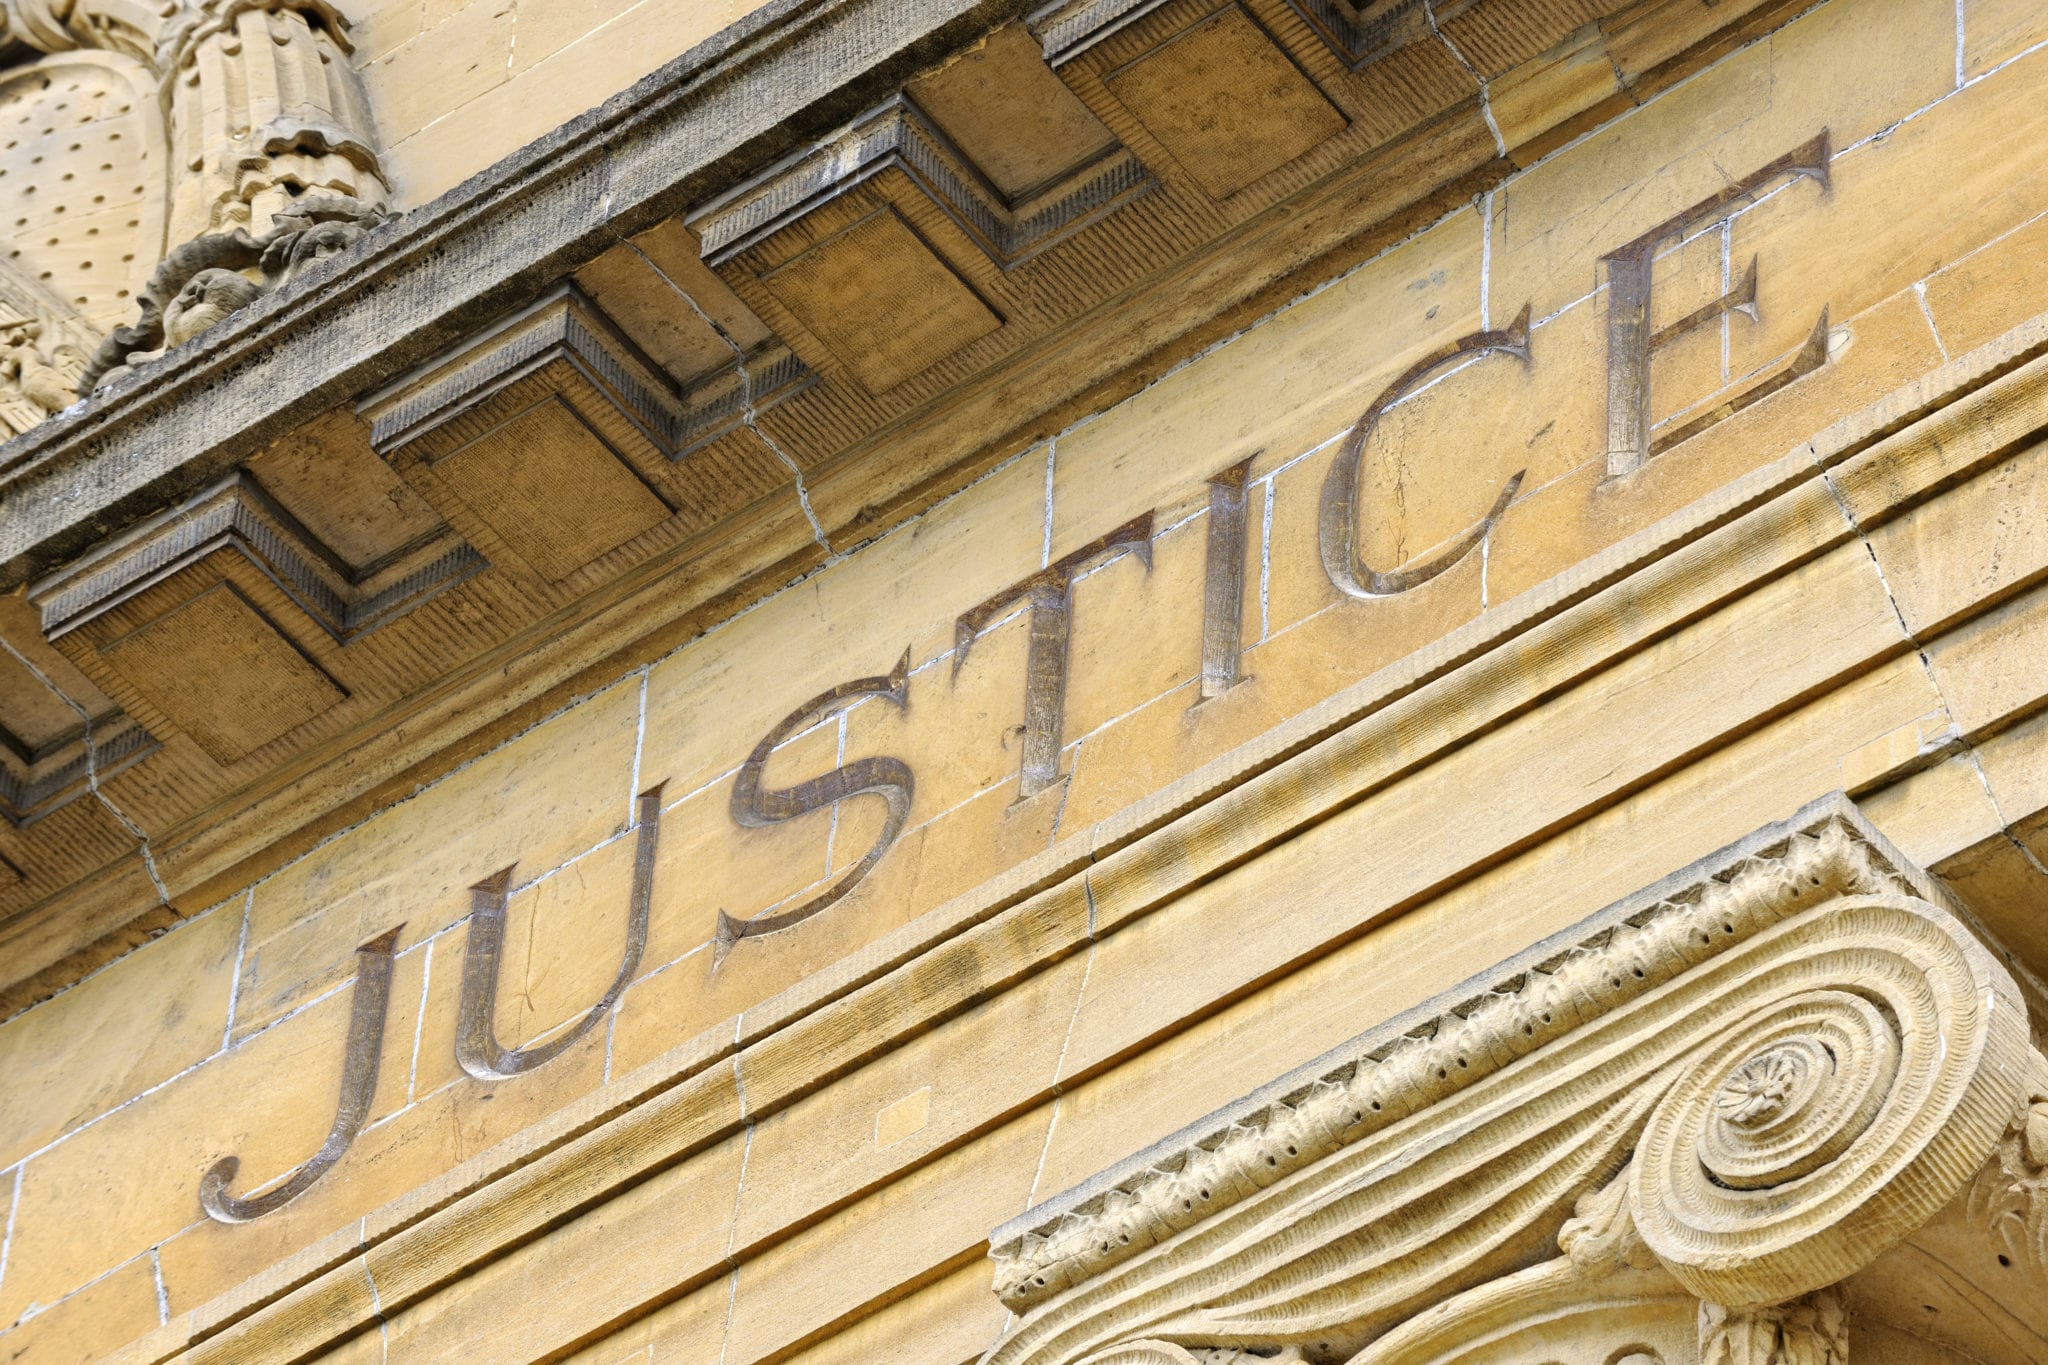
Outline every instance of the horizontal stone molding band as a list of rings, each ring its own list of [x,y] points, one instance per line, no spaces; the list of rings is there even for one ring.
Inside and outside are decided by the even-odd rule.
[[[1234,1109],[1187,1140],[1171,1139],[1073,1192],[1048,1201],[1048,1211],[1006,1226],[991,1237],[997,1295],[1019,1312],[1081,1284],[1339,1149],[1377,1134],[1658,988],[1783,916],[1813,905],[1814,895],[1842,896],[1904,889],[1909,885],[1874,852],[1865,829],[1832,812],[1774,846],[1713,868],[1617,923],[1597,923],[1589,936],[1384,1040],[1374,1035],[1346,1047],[1334,1066],[1275,1082],[1288,1093],[1272,1102]]]
[[[1508,718],[1847,542],[1993,462],[2048,423],[2048,319],[1962,358],[1741,480],[1373,676],[1171,786],[742,1013],[298,1255],[231,1294],[174,1320],[137,1346],[137,1359],[298,1358],[348,1336],[686,1158],[1175,899],[1233,866],[1433,762]],[[1544,947],[1531,968],[1579,939]],[[769,1242],[735,1247],[742,1260]]]

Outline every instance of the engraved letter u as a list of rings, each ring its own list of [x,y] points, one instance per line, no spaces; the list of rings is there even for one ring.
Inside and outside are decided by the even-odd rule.
[[[480,1080],[506,1079],[539,1067],[573,1046],[605,1017],[635,978],[648,936],[652,879],[658,839],[662,787],[658,785],[638,798],[636,850],[626,943],[620,970],[602,998],[572,1026],[544,1044],[521,1050],[503,1048],[496,1039],[494,1027],[509,888],[516,863],[472,887],[473,906],[469,924],[459,1002],[455,1054],[462,1071]]]

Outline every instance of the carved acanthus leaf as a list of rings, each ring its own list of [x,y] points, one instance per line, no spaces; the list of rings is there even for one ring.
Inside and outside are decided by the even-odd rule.
[[[1588,1191],[1576,1201],[1573,1217],[1566,1222],[1558,1238],[1560,1248],[1582,1274],[1601,1277],[1622,1269],[1648,1270],[1658,1262],[1635,1226],[1630,1203],[1631,1170],[1626,1170],[1603,1186]]]
[[[2028,1264],[2037,1272],[2048,1273],[2048,1093],[2033,1094],[1970,1187],[1967,1207],[1972,1222],[1993,1232],[2012,1259]],[[2048,1070],[2048,1064],[2035,1054],[2036,1071]]]
[[[1848,1365],[1848,1332],[1841,1296],[1835,1289],[1824,1289],[1785,1304],[1737,1309],[1702,1302],[1699,1320],[1702,1365]]]

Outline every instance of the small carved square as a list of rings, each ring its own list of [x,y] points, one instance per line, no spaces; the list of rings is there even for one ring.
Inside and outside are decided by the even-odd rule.
[[[1110,90],[1213,199],[1227,198],[1321,144],[1347,126],[1345,118],[1241,6],[1229,5],[1106,76]]]
[[[851,225],[763,276],[767,288],[873,393],[884,392],[998,328],[1002,321],[974,291],[893,209],[883,208]]]
[[[671,512],[601,435],[558,394],[530,406],[492,430],[434,462],[433,468],[494,531],[548,580],[557,583],[604,554],[665,520]]]
[[[132,686],[188,734],[216,761],[226,765],[331,709],[347,694],[232,585],[223,581],[101,649],[103,656]]]

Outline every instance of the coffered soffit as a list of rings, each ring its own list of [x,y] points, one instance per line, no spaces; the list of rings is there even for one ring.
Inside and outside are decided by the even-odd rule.
[[[112,439],[152,453],[68,512],[12,518],[0,531],[0,563],[12,583],[45,573],[92,542],[95,526],[139,519],[209,484],[282,430],[384,386],[487,329],[617,243],[682,215],[701,226],[709,259],[754,305],[762,292],[734,262],[851,197],[893,202],[1009,331],[976,353],[984,364],[1088,310],[1184,252],[1313,188],[1324,198],[1348,167],[1423,135],[1430,172],[1359,205],[1246,282],[1252,289],[1406,208],[1442,181],[1477,172],[1501,154],[1479,113],[1475,80],[1403,5],[1358,7],[1358,21],[1392,35],[1358,60],[1340,59],[1306,14],[1352,14],[1347,2],[1299,8],[1287,0],[1067,4],[1029,12],[1020,3],[787,1],[763,6],[654,76],[434,203],[408,213],[146,367],[147,382],[124,382],[8,444],[0,475],[14,508]],[[1784,3],[1756,0],[1615,57],[1620,88],[1599,108],[1559,108],[1514,133],[1509,159],[1676,80],[1718,43],[1781,19]],[[1566,35],[1565,20],[1438,7],[1447,36],[1492,36],[1489,49],[1534,62]],[[1047,267],[1035,281],[999,283],[1072,236],[1093,233],[1089,272]],[[1597,4],[1615,34],[1662,24],[1658,5]],[[859,444],[888,412],[835,423],[830,453]],[[783,336],[808,366],[811,336]],[[984,284],[974,257],[990,262],[999,284]]]

